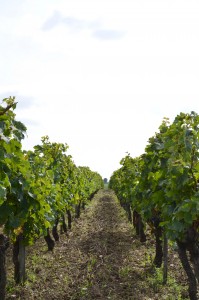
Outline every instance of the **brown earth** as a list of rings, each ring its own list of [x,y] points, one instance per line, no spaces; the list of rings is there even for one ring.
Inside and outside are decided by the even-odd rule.
[[[103,190],[97,194],[80,218],[73,225],[72,231],[67,235],[61,235],[61,241],[57,243],[53,252],[46,252],[47,247],[42,238],[32,247],[28,247],[27,252],[27,281],[24,286],[16,287],[12,279],[13,273],[10,255],[8,255],[8,264],[9,272],[8,276],[7,299],[40,300],[59,300],[63,299],[68,300],[85,300],[97,299],[104,300],[108,299],[115,300],[139,300],[162,299],[173,300],[188,299],[186,288],[186,278],[179,262],[177,253],[170,248],[169,255],[169,279],[167,285],[162,285],[162,271],[155,270],[152,266],[154,251],[154,242],[148,234],[147,237],[147,242],[143,244],[140,243],[131,224],[128,223],[126,216],[123,210],[119,205],[113,192],[108,190]]]

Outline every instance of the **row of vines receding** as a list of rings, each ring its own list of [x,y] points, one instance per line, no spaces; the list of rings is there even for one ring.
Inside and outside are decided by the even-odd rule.
[[[51,142],[48,136],[42,137],[40,145],[36,145],[32,151],[24,151],[22,148],[22,141],[26,133],[26,128],[24,124],[16,120],[16,116],[14,112],[17,104],[14,97],[3,99],[3,101],[0,107],[0,299],[5,299],[6,289],[6,251],[10,244],[13,244],[13,249],[14,275],[16,283],[20,283],[26,280],[25,263],[25,247],[34,243],[39,237],[43,236],[47,242],[48,250],[53,250],[55,242],[59,240],[59,236],[57,228],[58,224],[61,224],[62,230],[66,231],[71,228],[71,222],[74,217],[79,217],[80,211],[98,190],[103,187],[103,181],[100,175],[96,172],[91,171],[88,167],[77,167],[73,161],[71,156],[66,154],[68,148],[67,144]],[[53,239],[51,236],[52,231]]]
[[[177,245],[179,257],[188,279],[189,285],[189,295],[192,300],[197,299],[197,286],[199,279],[199,236],[198,232],[199,224],[199,123],[199,115],[194,112],[189,113],[179,113],[171,124],[169,119],[165,118],[155,135],[150,138],[145,149],[145,153],[139,157],[133,158],[128,154],[121,161],[121,168],[115,171],[111,177],[109,187],[114,190],[121,204],[127,212],[130,221],[132,221],[142,242],[146,241],[145,227],[147,223],[151,226],[155,235],[156,247],[156,253],[154,259],[154,266],[160,267],[164,260],[164,284],[167,280],[167,261],[168,241]]]

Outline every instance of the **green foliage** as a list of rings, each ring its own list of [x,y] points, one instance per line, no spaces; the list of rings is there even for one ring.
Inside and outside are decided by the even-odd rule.
[[[171,125],[168,119],[164,119],[157,133],[149,139],[148,144],[145,149],[145,153],[138,158],[134,159],[128,155],[121,161],[122,167],[114,172],[110,180],[110,186],[116,193],[120,199],[130,200],[133,208],[140,212],[145,221],[158,219],[166,231],[169,238],[173,240],[179,239],[184,240],[187,230],[192,227],[197,230],[199,217],[199,206],[198,202],[199,196],[198,188],[199,176],[199,117],[194,111],[189,114],[180,113],[175,119]]]
[[[34,201],[33,195],[29,193],[29,185],[31,177],[29,170],[29,163],[24,157],[22,150],[21,141],[24,137],[26,131],[26,127],[22,123],[15,120],[14,110],[16,107],[15,97],[5,98],[0,108],[0,175],[0,225],[4,225],[5,231],[15,237],[17,228],[19,232],[29,216],[29,209]]]
[[[68,148],[68,144],[56,143],[51,143],[48,136],[42,137],[41,144],[34,147],[34,151],[22,151],[21,141],[24,137],[26,132],[26,127],[20,122],[15,120],[14,110],[16,107],[15,97],[4,99],[0,108],[0,225],[3,226],[5,232],[14,240],[18,234],[23,233],[24,239],[27,244],[33,243],[36,237],[46,233],[46,229],[52,227],[56,218],[64,214],[67,209],[73,209],[74,205],[82,201],[87,202],[91,195],[96,191],[103,187],[103,180],[99,174],[91,171],[88,167],[77,167],[72,160],[71,156],[66,154]]]
[[[136,187],[138,182],[137,179],[138,172],[139,166],[139,159],[137,158],[134,159],[130,157],[130,154],[127,154],[119,163],[123,166],[122,167],[114,172],[110,179],[109,183],[109,187],[115,191],[121,204],[124,204],[130,202],[134,207],[134,203],[135,199],[134,196]]]

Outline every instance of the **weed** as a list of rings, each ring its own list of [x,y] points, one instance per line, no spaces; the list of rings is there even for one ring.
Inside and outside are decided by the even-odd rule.
[[[153,266],[153,256],[152,252],[148,251],[148,249],[147,249],[144,254],[144,259],[142,263],[140,264],[145,268],[147,268]]]
[[[31,273],[28,274],[28,281],[26,282],[31,282],[32,283],[36,282],[37,278],[37,275],[36,274],[31,272]]]
[[[123,266],[125,267],[121,267],[119,270],[119,275],[121,278],[125,278],[129,276],[129,274],[131,271],[131,267],[129,266]]]
[[[173,297],[175,294],[175,298],[176,300],[189,299],[182,296],[185,292],[186,294],[185,288],[176,282],[175,278],[174,278],[170,275],[169,277],[168,275],[167,285],[165,286],[169,287],[169,289],[171,293],[171,295],[167,294],[165,299],[169,300],[173,300],[174,299]],[[163,280],[163,269],[161,268],[154,268],[154,272],[152,274],[148,274],[147,278],[146,279],[149,284],[153,289],[156,294],[164,289]]]
[[[93,286],[92,285],[92,283],[88,280],[86,280],[80,290],[80,296],[86,296],[88,293],[89,287]]]
[[[16,288],[14,280],[9,280],[7,283],[7,284],[6,288],[7,292],[11,293],[15,292]]]
[[[92,272],[92,271],[95,266],[97,262],[97,260],[95,256],[91,256],[90,258],[90,262],[89,260],[87,267],[88,272]]]

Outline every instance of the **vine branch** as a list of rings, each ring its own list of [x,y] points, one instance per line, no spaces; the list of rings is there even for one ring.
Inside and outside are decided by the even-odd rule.
[[[11,108],[16,104],[14,103],[13,103],[9,105],[2,111],[0,111],[0,116],[3,115]]]

